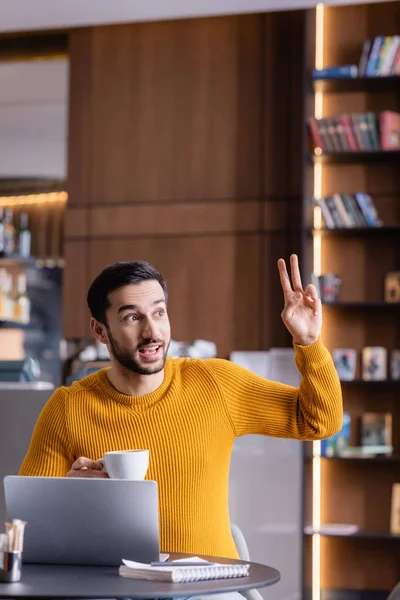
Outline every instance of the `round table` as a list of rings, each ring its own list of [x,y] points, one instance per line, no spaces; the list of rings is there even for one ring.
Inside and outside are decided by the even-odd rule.
[[[277,583],[280,579],[280,573],[275,569],[261,564],[250,562],[250,569],[248,577],[217,580],[179,584],[124,578],[119,576],[117,567],[46,565],[23,564],[21,582],[8,584],[0,583],[0,598],[13,598],[17,599],[26,598],[82,599],[105,598],[141,598],[145,599],[154,598],[170,598],[195,596],[218,593],[225,593],[265,587]],[[242,564],[246,562],[217,557],[201,556],[207,560],[228,564]],[[188,557],[190,555],[176,554],[171,554],[170,560]]]

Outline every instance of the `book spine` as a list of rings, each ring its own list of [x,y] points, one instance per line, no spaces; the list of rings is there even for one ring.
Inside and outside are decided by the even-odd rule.
[[[370,227],[376,227],[376,220],[374,216],[371,212],[366,201],[365,194],[361,192],[357,192],[354,196],[355,199],[358,204],[361,211],[365,219]]]
[[[342,149],[338,132],[336,128],[336,122],[334,117],[329,117],[326,119],[327,123],[328,133],[332,144],[334,149],[333,151],[336,153],[342,151]]]
[[[384,76],[387,76],[391,74],[398,49],[400,48],[400,36],[396,35],[392,37],[392,42],[385,58],[385,60],[382,66],[381,74]]]
[[[314,80],[323,79],[329,79],[352,78],[356,78],[358,75],[358,69],[357,65],[351,64],[353,65],[344,65],[328,67],[323,69],[313,69],[312,76]]]
[[[309,117],[308,121],[313,141],[316,147],[320,147],[322,151],[326,151],[326,148],[323,140],[319,130],[317,120],[313,117]]]
[[[352,217],[348,212],[346,209],[345,205],[340,194],[334,194],[333,199],[340,215],[341,219],[344,224],[345,228],[353,228],[355,225],[354,221]]]
[[[315,201],[317,205],[321,208],[322,215],[326,228],[330,229],[334,229],[335,227],[335,222],[330,213],[325,201],[325,198],[319,198],[321,199]]]
[[[392,45],[392,37],[390,36],[386,36],[382,45],[380,49],[379,58],[376,69],[376,75],[381,76],[383,75],[383,68],[387,60],[391,45]]]
[[[359,77],[364,77],[366,74],[366,69],[371,49],[372,45],[372,44],[371,40],[366,40],[363,45],[363,47],[359,65]]]
[[[357,151],[358,147],[356,139],[352,128],[352,124],[350,118],[348,114],[344,114],[340,117],[341,121],[341,122],[344,127],[344,131],[347,138],[347,142],[349,147],[351,151]]]
[[[367,121],[367,117],[365,113],[360,113],[358,119],[359,126],[364,145],[365,151],[369,151],[373,150],[372,139],[369,133],[369,126]]]
[[[324,143],[326,152],[331,153],[335,152],[335,149],[332,142],[331,138],[329,134],[327,120],[325,118],[317,120],[317,123],[318,129]]]
[[[340,214],[334,201],[333,197],[326,197],[325,200],[327,206],[337,228],[343,228],[344,224]]]
[[[361,151],[365,151],[366,149],[359,122],[359,114],[355,113],[354,113],[350,115],[351,123],[352,121],[353,130],[356,140],[357,140],[358,148]]]
[[[351,196],[342,193],[340,195],[343,203],[347,212],[351,217],[353,223],[353,227],[359,227],[363,225],[363,223],[359,215],[360,215],[359,211],[356,211],[352,202]]]
[[[379,62],[380,50],[384,42],[384,36],[378,36],[374,38],[371,50],[366,69],[366,76],[377,76],[377,69]]]
[[[376,150],[380,150],[381,146],[380,145],[379,134],[377,120],[376,115],[371,112],[366,113],[366,117],[369,135],[371,142],[372,149]]]
[[[336,116],[338,117],[334,117],[337,134],[340,142],[341,149],[346,152],[352,151],[351,150],[350,145],[348,141],[348,136],[347,138],[345,127],[342,121],[340,116]]]
[[[398,149],[400,146],[400,114],[392,111],[383,111],[380,116],[380,134],[381,146],[383,150],[389,150]]]
[[[396,54],[393,65],[391,73],[391,75],[400,75],[400,46]]]
[[[355,215],[360,227],[368,227],[368,223],[365,218],[354,196],[348,195],[346,195],[349,201],[353,208],[353,211]]]

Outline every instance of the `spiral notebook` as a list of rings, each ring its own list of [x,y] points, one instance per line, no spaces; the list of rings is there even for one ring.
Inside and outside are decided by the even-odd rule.
[[[120,566],[119,571],[120,576],[136,579],[142,579],[178,583],[184,583],[188,582],[245,577],[249,575],[249,564],[228,565],[215,563],[211,566],[205,561],[198,557],[192,557],[178,561],[181,562],[199,563],[195,566],[174,566],[173,560],[166,566],[159,567],[127,560],[123,559],[123,565]],[[204,561],[207,565],[203,565]]]

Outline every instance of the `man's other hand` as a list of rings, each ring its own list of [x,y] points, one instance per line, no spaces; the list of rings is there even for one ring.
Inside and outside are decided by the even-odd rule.
[[[103,472],[103,467],[101,463],[90,459],[85,457],[79,457],[73,464],[70,470],[65,477],[74,477],[97,478],[109,478],[108,474]]]

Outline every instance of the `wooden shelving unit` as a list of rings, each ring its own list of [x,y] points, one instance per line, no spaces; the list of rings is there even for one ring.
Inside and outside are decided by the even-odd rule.
[[[400,76],[377,76],[375,77],[368,77],[346,78],[336,79],[332,78],[315,80],[312,83],[312,87],[315,92],[330,93],[369,92],[379,92],[394,91],[400,87]]]
[[[345,457],[341,456],[325,457],[321,457],[321,460],[326,461],[344,461],[348,462],[353,461],[357,461],[361,463],[369,463],[374,462],[385,463],[390,464],[394,462],[400,462],[400,455],[392,455],[390,456],[382,456],[360,457]],[[312,456],[305,456],[304,459],[306,462],[312,460]]]
[[[376,541],[383,540],[393,540],[400,541],[400,534],[398,535],[391,534],[390,532],[378,531],[363,531],[361,530],[354,533],[348,534],[328,532],[321,530],[323,531],[307,532],[304,533],[305,536],[311,536],[317,533],[321,536],[325,537],[349,539],[372,540]]]
[[[311,236],[316,235],[320,235],[324,237],[358,237],[362,236],[366,237],[394,235],[400,235],[400,225],[386,225],[379,227],[364,227],[325,229],[327,228],[317,229],[310,228],[309,232]]]
[[[391,303],[383,301],[347,301],[327,302],[323,303],[325,307],[330,308],[342,310],[346,309],[353,310],[380,310],[384,312],[395,311],[400,309],[400,302],[395,302]]]
[[[396,150],[378,150],[380,151],[347,152],[325,153],[320,154],[310,153],[310,158],[313,163],[318,164],[358,163],[370,163],[385,162],[389,160],[397,161],[400,160],[400,151]]]
[[[385,346],[389,352],[400,347],[399,303],[384,303],[384,279],[387,272],[400,270],[400,151],[315,153],[307,131],[304,154],[303,246],[302,265],[305,279],[310,280],[311,273],[336,273],[343,280],[339,302],[324,304],[323,338],[328,348],[355,348],[359,355],[364,346]],[[393,456],[319,457],[319,444],[305,443],[303,467],[304,477],[304,527],[312,525],[317,536],[308,530],[303,536],[304,561],[303,598],[327,600],[385,598],[400,579],[399,545],[400,535],[390,534],[390,509],[392,485],[400,481],[400,382],[392,380],[367,382],[360,379],[359,363],[355,381],[342,382],[344,408],[352,417],[351,445],[359,446],[359,419],[364,412],[391,412],[393,420]],[[400,76],[312,81],[310,76],[316,56],[323,57],[322,66],[358,64],[364,40],[379,35],[400,34],[400,1],[355,6],[324,6],[318,30],[318,11],[309,10],[306,61],[307,80],[304,122],[310,117],[328,117],[345,113],[393,111],[400,112]],[[340,193],[353,194],[360,191],[371,194],[384,225],[376,228],[327,229],[315,224],[312,212],[312,198]],[[324,523],[354,523],[359,531],[351,535],[331,534],[321,530]]]

